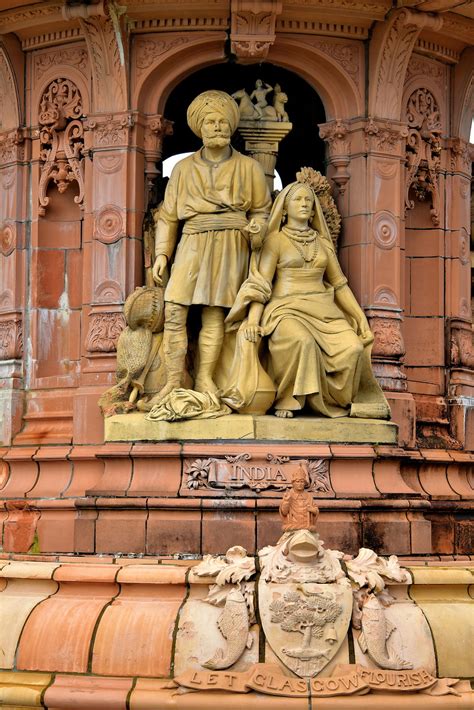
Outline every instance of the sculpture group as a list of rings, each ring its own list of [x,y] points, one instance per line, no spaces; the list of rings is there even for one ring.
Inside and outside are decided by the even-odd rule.
[[[245,114],[242,91],[233,95],[240,99],[240,110],[232,96],[220,91],[207,91],[195,98],[186,112],[189,126],[202,140],[203,148],[175,165],[155,220],[153,284],[136,290],[127,300],[125,311],[127,327],[119,339],[117,385],[103,395],[100,403],[106,415],[126,412],[136,408],[145,412],[151,420],[217,417],[234,411],[261,415],[271,410],[279,417],[292,417],[303,410],[327,417],[355,416],[388,419],[389,408],[370,367],[370,348],[373,338],[366,317],[351,291],[337,259],[334,237],[339,225],[327,180],[313,169],[303,168],[294,182],[284,188],[272,202],[264,172],[257,161],[234,150],[229,141]],[[249,100],[255,110],[254,121],[263,120],[267,110],[281,105],[282,89],[259,82]],[[267,106],[266,95],[274,90],[274,107]]]

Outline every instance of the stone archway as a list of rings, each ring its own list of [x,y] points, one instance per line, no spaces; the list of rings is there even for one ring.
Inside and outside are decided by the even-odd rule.
[[[268,55],[268,61],[295,73],[307,82],[321,97],[327,119],[356,117],[364,114],[364,56],[361,48],[356,42],[344,41],[344,51],[341,56],[340,48],[299,35],[287,34],[278,36]],[[177,33],[158,38],[152,35],[144,35],[137,39],[133,49],[135,69],[132,91],[132,105],[144,114],[163,113],[169,96],[175,87],[190,74],[206,67],[226,63],[225,47],[226,35],[221,32],[196,32],[187,36]]]
[[[218,89],[232,93],[244,87],[250,95],[255,85],[255,81],[260,78],[271,86],[279,83],[289,99],[286,107],[294,129],[280,142],[277,169],[284,184],[294,180],[295,173],[302,165],[310,165],[324,173],[325,147],[317,132],[317,125],[324,122],[326,117],[323,104],[319,96],[307,82],[295,73],[270,63],[256,65],[220,64],[198,70],[182,80],[171,92],[165,106],[165,117],[174,122],[174,134],[166,138],[163,147],[163,159],[176,153],[195,150],[200,146],[200,142],[187,126],[186,117],[187,106],[198,93],[210,88]],[[237,131],[233,139],[233,145],[243,153],[245,144]]]

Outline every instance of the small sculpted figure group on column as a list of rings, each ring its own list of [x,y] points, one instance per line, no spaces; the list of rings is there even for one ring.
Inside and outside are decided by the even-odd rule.
[[[273,206],[264,172],[257,161],[236,151],[229,142],[243,115],[235,100],[223,91],[207,91],[194,98],[187,111],[188,125],[203,140],[202,148],[180,162],[174,167],[156,218],[154,277],[156,288],[145,287],[131,295],[150,315],[148,319],[161,324],[153,353],[147,345],[131,365],[130,325],[118,350],[119,384],[103,395],[101,405],[106,416],[136,408],[148,412],[149,419],[175,419],[219,416],[236,411],[262,415],[272,408],[278,417],[292,417],[304,408],[325,417],[358,416],[387,419],[390,411],[370,367],[370,346],[374,339],[364,313],[356,300],[341,269],[326,218],[313,185],[324,177],[312,169],[305,169],[276,196]],[[190,308],[201,318],[197,344],[189,343],[188,316]],[[261,82],[253,92],[258,106],[273,88]],[[147,387],[148,372],[161,374]],[[152,317],[157,307],[164,319]],[[136,374],[139,359],[141,370]]]

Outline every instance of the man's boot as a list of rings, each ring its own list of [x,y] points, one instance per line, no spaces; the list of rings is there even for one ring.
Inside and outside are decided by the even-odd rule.
[[[167,376],[166,383],[162,389],[147,402],[138,403],[137,407],[142,410],[149,410],[156,404],[160,402],[172,391],[183,386],[185,374],[185,362],[188,345],[186,323],[187,319],[188,307],[182,305],[171,303],[165,303],[165,321],[163,343],[163,351]]]
[[[224,336],[224,310],[220,307],[214,307],[204,306],[202,312],[202,323],[198,341],[198,367],[195,379],[194,390],[200,392],[210,392],[215,393],[217,388],[213,380],[213,376],[219,357],[222,347]]]

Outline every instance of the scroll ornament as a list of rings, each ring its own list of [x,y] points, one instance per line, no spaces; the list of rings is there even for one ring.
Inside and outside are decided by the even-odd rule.
[[[54,182],[60,194],[65,192],[73,181],[77,183],[78,193],[74,198],[76,204],[82,205],[84,193],[83,154],[84,146],[82,117],[83,109],[81,95],[76,85],[69,79],[60,78],[51,82],[43,93],[40,104],[39,122],[40,128],[40,149],[41,175],[39,185],[39,214],[43,217],[51,199],[47,194],[50,183]]]
[[[406,111],[408,126],[408,134],[406,148],[407,171],[406,176],[406,194],[405,203],[406,209],[414,209],[415,201],[410,196],[410,192],[414,192],[416,198],[421,202],[431,198],[431,219],[434,225],[438,226],[440,222],[439,170],[440,166],[441,144],[440,140],[441,132],[440,114],[438,105],[432,93],[427,88],[419,88],[411,94],[408,100]]]

